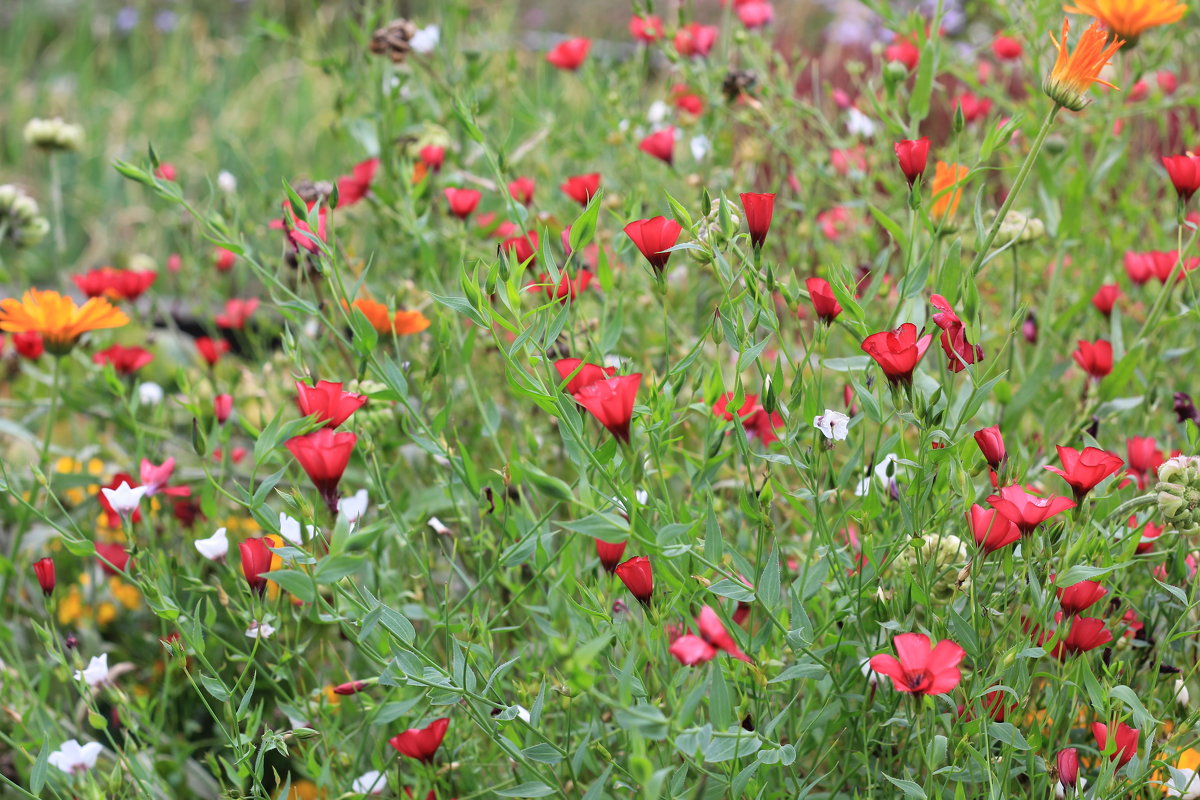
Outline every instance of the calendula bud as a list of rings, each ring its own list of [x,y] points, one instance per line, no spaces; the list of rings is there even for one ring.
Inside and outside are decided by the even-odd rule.
[[[24,138],[26,143],[47,151],[58,150],[78,150],[82,146],[84,133],[81,126],[69,123],[57,117],[50,119],[31,119],[24,128]]]

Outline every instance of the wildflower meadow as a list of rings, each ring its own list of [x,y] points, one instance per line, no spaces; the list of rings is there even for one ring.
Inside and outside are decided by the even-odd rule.
[[[442,0],[11,0],[0,5],[0,714],[0,798],[113,799],[569,798],[573,800],[1200,798],[1200,268],[1200,92],[1194,88],[1198,12],[1183,0]]]

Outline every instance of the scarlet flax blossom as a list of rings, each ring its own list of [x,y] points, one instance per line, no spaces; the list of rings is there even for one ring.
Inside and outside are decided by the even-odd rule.
[[[961,679],[961,673],[958,666],[966,655],[964,649],[950,640],[942,640],[932,647],[929,637],[919,633],[904,633],[894,637],[893,642],[898,658],[888,654],[877,654],[871,658],[870,665],[873,670],[891,678],[895,689],[902,692],[932,695],[947,694],[958,685]]]
[[[744,210],[747,226],[753,247],[759,249],[763,246],[772,220],[776,195],[772,193],[741,193],[739,197]]]
[[[306,416],[314,415],[328,428],[335,428],[344,423],[350,416],[367,402],[367,396],[343,391],[343,383],[320,380],[313,387],[297,380],[297,402],[301,412]]]
[[[1073,789],[1076,785],[1078,780],[1079,760],[1077,749],[1072,747],[1060,750],[1056,755],[1056,765],[1058,773],[1058,781],[1064,789]]]
[[[928,137],[923,137],[916,140],[902,140],[894,143],[894,150],[901,169],[910,187],[924,174],[927,166],[927,160],[930,144]]]
[[[560,187],[564,194],[581,206],[586,206],[598,192],[601,179],[600,173],[589,173],[568,177]]]
[[[894,330],[872,334],[863,341],[861,349],[875,360],[882,369],[891,386],[911,385],[913,372],[926,351],[932,339],[930,334],[918,339],[916,326],[911,323],[904,323]]]
[[[1108,594],[1108,590],[1096,581],[1084,580],[1069,586],[1056,588],[1056,592],[1062,611],[1069,616],[1078,615]]]
[[[640,150],[670,165],[673,165],[675,137],[675,130],[672,125],[644,137],[639,144]]]
[[[135,300],[152,286],[157,277],[157,272],[150,270],[123,270],[105,266],[71,278],[77,287],[89,298],[104,297],[115,300]]]
[[[1139,741],[1139,730],[1119,722],[1114,732],[1106,724],[1096,722],[1092,724],[1092,730],[1097,742],[1097,747],[1102,752],[1108,748],[1110,738],[1113,743],[1114,751],[1109,755],[1110,760],[1116,761],[1118,770],[1127,763],[1136,755]]]
[[[197,351],[205,362],[211,367],[216,365],[223,354],[229,352],[231,346],[228,341],[222,338],[218,339],[213,339],[209,337],[199,337],[194,341]]]
[[[1076,501],[1080,502],[1084,496],[1103,480],[1121,469],[1124,463],[1120,457],[1101,449],[1088,446],[1081,451],[1060,445],[1056,448],[1063,468],[1048,466],[1044,468],[1063,478],[1074,490]]]
[[[1055,496],[1043,498],[1026,491],[1023,487],[1016,485],[1001,488],[998,494],[989,496],[988,502],[999,514],[1013,523],[1024,534],[1030,533],[1047,520],[1066,510],[1076,507],[1076,503],[1067,497]]]
[[[1121,293],[1120,288],[1117,284],[1103,284],[1095,293],[1091,299],[1091,304],[1107,318],[1111,315],[1113,308]]]
[[[113,345],[108,348],[97,352],[93,354],[93,362],[102,365],[107,364],[111,365],[116,373],[126,376],[132,375],[153,361],[154,355],[140,347],[126,347],[119,345]]]
[[[55,564],[52,558],[46,557],[33,563],[33,569],[38,583],[43,592],[44,596],[48,597],[53,593],[56,583],[56,577]]]
[[[1021,531],[1014,523],[994,509],[988,509],[974,503],[966,515],[974,538],[978,546],[986,553],[990,553],[1020,541]]]
[[[704,25],[693,22],[685,25],[678,30],[674,38],[674,45],[678,53],[685,57],[707,57],[715,43],[719,30],[716,26]]]
[[[624,231],[658,275],[662,274],[671,255],[670,250],[677,243],[682,227],[677,221],[660,216],[652,218],[632,221],[625,226]]]
[[[821,321],[830,325],[843,310],[836,298],[829,282],[823,278],[815,277],[806,278],[805,285],[808,292],[811,305]]]
[[[1102,70],[1125,42],[1115,35],[1111,42],[1099,22],[1093,22],[1082,34],[1073,53],[1068,51],[1069,20],[1064,17],[1061,39],[1050,38],[1057,50],[1057,57],[1053,68],[1043,80],[1042,90],[1059,105],[1073,111],[1081,111],[1089,103],[1088,92],[1093,83],[1112,88],[1117,88],[1099,77]]]
[[[699,635],[685,634],[678,637],[670,644],[669,653],[687,667],[712,660],[718,652],[724,651],[732,657],[747,663],[753,663],[752,659],[737,647],[716,612],[711,607],[706,605],[702,609],[696,620]]]
[[[615,367],[604,367],[584,362],[580,359],[572,358],[564,358],[556,361],[554,365],[563,380],[571,376],[565,388],[566,393],[574,395],[588,385],[604,380],[614,375]]]
[[[611,574],[620,563],[628,542],[623,542],[611,543],[597,538],[594,540],[596,553],[604,569]]]
[[[327,427],[312,433],[291,438],[285,445],[302,467],[325,502],[331,513],[335,514],[339,498],[338,485],[347,466],[357,440],[356,434],[348,432],[335,433]]]
[[[465,220],[475,211],[482,197],[482,193],[476,190],[447,187],[444,192],[451,213],[460,219]]]
[[[978,430],[974,434],[974,438],[989,467],[993,470],[999,470],[1007,459],[1007,454],[1003,438],[998,425]]]
[[[268,545],[274,544],[264,537],[256,537],[244,540],[239,543],[239,550],[243,575],[251,590],[260,596],[265,594],[268,581],[263,575],[271,570],[271,566],[273,555]]]
[[[942,296],[935,294],[931,298],[931,302],[940,312],[932,315],[932,320],[942,331],[940,339],[941,346],[948,359],[948,369],[955,374],[961,371],[967,366],[983,360],[984,353],[981,346],[967,342],[965,325]]]
[[[630,427],[634,402],[642,377],[640,373],[618,376],[588,384],[572,395],[577,403],[585,408],[621,442],[628,445],[630,438]]]
[[[411,728],[390,739],[388,743],[401,754],[424,763],[431,763],[445,736],[450,722],[449,718],[444,717],[435,720],[424,728]]]
[[[1176,155],[1167,157],[1162,157],[1161,161],[1176,191],[1181,204],[1186,204],[1200,187],[1200,157],[1189,155]]]
[[[546,61],[559,69],[567,71],[576,71],[586,59],[590,50],[591,41],[587,38],[578,37],[565,40],[557,44],[547,53]]]
[[[651,564],[648,558],[644,556],[638,556],[621,563],[614,568],[614,574],[621,580],[632,595],[643,605],[648,606],[651,600],[653,592],[653,574]]]
[[[252,298],[244,299],[232,298],[225,302],[224,311],[214,317],[214,321],[219,328],[226,329],[243,329],[250,316],[255,312],[260,304],[259,298]]]
[[[545,273],[540,274],[537,282],[530,284],[527,290],[535,292],[544,291],[550,300],[557,300],[564,303],[577,298],[579,294],[585,290],[591,282],[593,277],[592,273],[585,269],[580,269],[573,278],[565,271],[561,271],[559,281],[556,285],[551,278]]]
[[[1098,381],[1112,372],[1113,364],[1113,353],[1111,344],[1105,340],[1101,339],[1094,342],[1079,339],[1077,349],[1072,355],[1074,360],[1088,375],[1094,381]]]
[[[288,239],[294,249],[298,251],[301,247],[314,255],[320,251],[318,240],[322,243],[327,242],[327,222],[328,210],[327,206],[321,206],[317,211],[317,229],[314,231],[306,219],[300,218],[290,204],[286,201],[283,205],[285,214],[284,218],[273,220],[269,223],[269,228],[285,231]],[[310,215],[312,210],[316,203],[308,203],[308,211]]]
[[[649,15],[643,16],[635,15],[630,18],[628,27],[631,35],[638,41],[645,43],[652,43],[662,38],[664,34],[664,26],[661,18],[655,15]]]
[[[530,178],[521,176],[508,183],[507,187],[510,195],[512,198],[523,205],[527,206],[531,204],[535,187],[535,182]]]

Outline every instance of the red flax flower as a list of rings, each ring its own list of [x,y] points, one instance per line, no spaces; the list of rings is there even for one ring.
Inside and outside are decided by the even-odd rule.
[[[334,686],[332,691],[335,695],[344,696],[350,696],[358,693],[370,685],[366,680],[354,680]]]
[[[1108,758],[1117,761],[1117,768],[1120,769],[1136,755],[1139,741],[1139,730],[1120,722],[1111,736],[1115,750]],[[1097,742],[1097,746],[1102,752],[1108,748],[1110,734],[1108,726],[1102,723],[1092,723],[1092,730]]]
[[[223,425],[229,418],[233,409],[233,397],[225,392],[215,397],[213,403],[215,417],[218,423]]]
[[[948,369],[955,373],[962,371],[968,365],[982,361],[984,353],[981,346],[967,342],[965,326],[942,295],[934,294],[931,298],[931,302],[940,312],[932,315],[933,322],[942,330],[940,341],[942,348],[948,359]]]
[[[390,739],[388,743],[401,754],[425,763],[430,763],[440,746],[445,736],[450,722],[449,718],[444,717],[435,720],[425,728],[415,728],[409,729]]]
[[[101,365],[110,363],[118,374],[127,376],[132,375],[152,361],[154,357],[151,353],[139,347],[126,347],[119,345],[112,345],[111,347],[93,354],[93,362]]]
[[[1030,533],[1042,523],[1054,516],[1077,505],[1071,499],[1059,496],[1043,498],[1028,492],[1018,484],[999,489],[999,494],[989,496],[988,503],[1002,516],[1010,521],[1024,534]]]
[[[1129,438],[1127,442],[1127,453],[1128,473],[1137,479],[1138,489],[1145,489],[1150,479],[1156,475],[1158,467],[1165,461],[1164,453],[1157,449],[1155,438],[1134,436]]]
[[[540,274],[538,280],[528,285],[528,291],[536,292],[543,291],[550,300],[557,300],[564,303],[569,299],[574,301],[590,284],[594,275],[589,271],[581,268],[573,278],[565,271],[561,272],[557,286],[545,272]]]
[[[37,561],[32,565],[37,581],[45,596],[48,597],[53,593],[56,585],[56,574],[54,562],[52,558],[46,557]]]
[[[739,197],[744,210],[747,225],[753,247],[759,249],[763,246],[772,220],[776,194],[772,193],[741,193]]]
[[[704,606],[696,620],[699,635],[685,634],[676,639],[670,644],[669,653],[686,666],[691,666],[709,661],[722,651],[739,660],[749,663],[753,663],[752,659],[737,647],[715,611],[710,606]]]
[[[98,268],[72,278],[77,287],[89,298],[104,297],[111,299],[132,301],[141,296],[156,280],[157,272],[150,270],[121,270],[106,266]]]
[[[596,553],[604,569],[611,574],[620,563],[628,542],[611,543],[597,538],[595,540],[595,547]]]
[[[538,234],[534,231],[530,231],[523,234],[518,234],[504,240],[499,246],[501,251],[507,251],[512,259],[517,263],[524,264],[530,261],[536,257],[539,244]]]
[[[895,143],[894,148],[900,167],[907,180],[911,188],[917,179],[922,176],[926,169],[930,142],[926,136],[916,140],[902,140]]]
[[[999,470],[1007,459],[1007,454],[1003,438],[998,425],[978,430],[974,434],[974,438],[989,467],[993,470]]]
[[[1060,445],[1056,447],[1063,468],[1048,466],[1044,467],[1063,478],[1073,488],[1077,502],[1081,501],[1084,496],[1104,479],[1121,469],[1124,463],[1120,457],[1101,449],[1089,446],[1080,451]]]
[[[339,498],[338,486],[354,448],[357,438],[355,434],[348,432],[335,433],[327,427],[312,433],[291,438],[286,442],[286,446],[305,471],[331,512],[335,514]]]
[[[1103,619],[1076,616],[1070,618],[1070,626],[1066,636],[1058,641],[1052,649],[1052,654],[1057,658],[1064,661],[1067,656],[1087,652],[1110,643],[1113,639],[1112,633],[1108,630]],[[1040,646],[1050,639],[1049,635],[1042,634],[1034,638]],[[1061,611],[1056,613],[1054,619],[1060,626],[1065,616]]]
[[[810,303],[821,321],[830,325],[843,310],[838,302],[828,281],[818,277],[811,277],[806,279],[805,285],[809,295]]]
[[[1020,529],[1008,519],[994,509],[987,509],[974,503],[966,515],[974,538],[978,546],[986,553],[990,553],[1019,541],[1021,534]]]
[[[707,57],[715,43],[719,30],[716,26],[704,25],[692,22],[679,29],[674,38],[674,46],[680,55],[686,57]]]
[[[1061,39],[1057,41],[1051,33],[1051,39],[1057,50],[1056,62],[1050,73],[1045,76],[1042,86],[1043,92],[1059,105],[1074,111],[1081,111],[1089,103],[1088,92],[1094,82],[1110,88],[1117,88],[1098,76],[1110,60],[1125,42],[1114,36],[1111,42],[1099,22],[1094,21],[1081,36],[1073,53],[1068,52],[1069,19],[1064,18]]]
[[[335,428],[343,423],[357,410],[367,402],[367,396],[343,391],[343,383],[320,380],[314,388],[298,380],[296,384],[298,394],[297,401],[301,412],[305,415],[316,415],[318,420],[323,422],[326,428]]]
[[[1023,49],[1020,41],[1014,38],[1001,34],[997,34],[993,40],[992,47],[993,54],[998,60],[1005,61],[1013,61],[1021,58]]]
[[[904,323],[894,330],[871,334],[863,342],[860,348],[878,363],[891,385],[911,385],[913,372],[926,351],[932,339],[931,334],[918,339],[916,326],[911,323]]]
[[[273,554],[268,546],[274,543],[263,537],[257,537],[243,540],[239,545],[243,575],[252,591],[261,596],[265,594],[267,587],[267,580],[263,575],[271,570]]]
[[[223,312],[214,317],[214,321],[219,328],[228,329],[243,329],[248,319],[257,309],[260,304],[259,298],[238,299],[234,298],[226,301]]]
[[[1069,616],[1076,616],[1104,597],[1109,591],[1096,581],[1084,580],[1070,586],[1057,588],[1056,593],[1063,612]]]
[[[1093,342],[1079,339],[1077,350],[1073,353],[1073,357],[1078,366],[1086,372],[1092,380],[1098,381],[1112,372],[1113,364],[1113,354],[1111,345],[1107,340],[1100,339]]]
[[[210,367],[215,365],[219,360],[222,354],[229,352],[230,348],[229,342],[224,339],[213,339],[209,337],[200,337],[195,340],[195,345],[198,352],[202,358]]]
[[[639,149],[648,154],[663,161],[669,165],[673,165],[673,158],[675,138],[675,130],[673,126],[669,126],[643,138],[639,145]]]
[[[1092,305],[1106,317],[1110,317],[1113,308],[1121,293],[1119,285],[1115,284],[1103,284],[1095,293],[1091,299]]]
[[[438,145],[430,144],[421,148],[418,154],[420,160],[427,168],[437,172],[441,169],[444,163],[446,152],[444,147]]]
[[[932,647],[928,635],[916,633],[905,633],[894,636],[893,643],[899,658],[886,654],[877,654],[871,658],[870,665],[873,670],[891,678],[895,689],[904,692],[932,695],[944,694],[954,689],[962,679],[958,666],[965,656],[963,648],[949,640],[942,640]]]
[[[523,205],[528,206],[531,204],[535,187],[535,183],[531,178],[522,176],[508,183],[507,188],[512,198]]]
[[[629,22],[629,32],[636,40],[645,43],[652,43],[662,38],[664,34],[664,26],[661,18],[655,15],[633,15]]]
[[[560,187],[565,194],[581,206],[586,206],[598,192],[601,179],[600,173],[589,173],[568,177]]]
[[[546,61],[560,70],[573,71],[578,69],[586,59],[589,52],[591,43],[590,38],[578,37],[565,40],[557,44],[547,53]]]
[[[1056,764],[1059,782],[1064,789],[1072,789],[1076,786],[1078,779],[1079,759],[1077,749],[1072,747],[1060,750],[1056,755]]]
[[[465,220],[475,211],[482,197],[482,193],[476,190],[447,187],[444,192],[451,213],[460,219]]]
[[[97,542],[95,546],[98,564],[106,574],[113,575],[126,571],[130,564],[130,554],[122,544],[114,542]]]
[[[1162,157],[1161,161],[1178,195],[1180,204],[1186,204],[1200,187],[1200,157],[1189,155]]]
[[[316,240],[327,242],[327,218],[328,208],[322,205],[318,210],[317,228],[315,232],[305,219],[301,219],[289,203],[283,203],[285,218],[273,220],[268,224],[270,228],[285,231],[288,239],[294,249],[302,248],[316,254],[320,249]],[[315,203],[311,203],[307,206],[310,212]]]
[[[577,403],[585,408],[621,442],[625,444],[629,443],[631,421],[634,402],[642,377],[640,373],[618,376],[590,383],[572,395]]]
[[[624,231],[646,259],[658,275],[662,274],[671,254],[669,250],[677,243],[682,227],[677,221],[660,216],[648,219],[632,221],[625,226]]]
[[[722,418],[727,421],[733,421],[735,414],[727,408],[734,397],[734,393],[728,392],[717,399],[712,408],[714,415]],[[744,396],[743,406],[737,411],[737,416],[743,420],[748,419],[758,408],[758,395],[750,394]]]
[[[379,158],[370,158],[354,166],[351,174],[340,177],[337,182],[338,207],[347,207],[355,204],[365,197],[369,192],[380,163]]]
[[[613,571],[634,597],[645,606],[649,605],[653,592],[653,578],[652,569],[649,559],[644,556],[638,556],[630,559],[616,566]]]
[[[580,359],[572,358],[564,358],[556,361],[554,365],[563,380],[571,377],[565,388],[566,393],[574,395],[588,385],[604,380],[614,375],[615,367],[604,367],[584,362]]]

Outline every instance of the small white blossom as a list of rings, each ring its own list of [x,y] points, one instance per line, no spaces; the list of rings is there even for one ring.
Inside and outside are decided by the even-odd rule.
[[[691,138],[689,144],[693,160],[700,161],[704,160],[711,151],[712,147],[711,142],[707,136],[701,134]]]
[[[152,406],[157,405],[162,402],[165,393],[159,384],[152,382],[143,382],[137,388],[138,398],[140,405]]]
[[[236,193],[237,187],[237,178],[230,172],[225,170],[221,170],[218,175],[217,180],[217,185],[220,190],[228,194]]]
[[[245,633],[246,637],[254,639],[269,639],[276,631],[275,627],[266,622],[260,622],[254,619]]]
[[[652,103],[647,112],[647,117],[650,123],[656,125],[666,119],[670,113],[670,107],[664,102],[660,100]]]
[[[824,414],[814,418],[813,425],[828,439],[835,441],[842,441],[847,438],[849,417],[842,413],[827,408]]]
[[[303,544],[304,539],[301,534],[301,527],[299,521],[286,514],[281,512],[279,516],[279,524],[280,534],[285,540],[294,545],[299,546]],[[316,530],[314,526],[310,525],[304,527],[310,539],[315,536]]]
[[[848,132],[852,135],[861,136],[869,139],[874,137],[876,130],[876,123],[857,108],[851,107],[847,113],[847,126]]]
[[[419,54],[427,54],[436,49],[440,41],[440,27],[434,23],[418,30],[409,40],[409,45],[412,50]]]
[[[147,490],[146,486],[131,487],[127,481],[123,481],[115,490],[107,487],[100,489],[114,511],[123,517],[129,517],[137,511],[141,499]]]
[[[59,749],[49,754],[48,759],[49,764],[58,768],[63,772],[69,774],[85,771],[94,767],[103,746],[93,741],[81,746],[77,739],[70,739],[63,743]]]
[[[430,528],[436,533],[442,535],[447,535],[452,533],[451,529],[446,526],[435,516],[429,519],[427,523]]]
[[[194,544],[199,553],[206,558],[213,561],[218,561],[224,559],[228,552],[229,544],[227,537],[226,528],[222,527],[216,530],[213,535],[207,538],[196,540]]]
[[[365,773],[354,780],[352,784],[352,792],[359,794],[376,795],[383,794],[387,787],[387,783],[386,776],[380,771],[376,770],[372,770]]]
[[[94,688],[99,686],[106,682],[109,674],[108,657],[107,653],[91,658],[87,667],[83,670],[78,670],[74,672],[74,680],[85,680],[88,685]]]
[[[1190,695],[1185,682],[1181,679],[1175,680],[1175,699],[1181,706],[1188,707],[1190,704]]]
[[[352,528],[366,512],[368,505],[368,495],[367,490],[361,489],[352,496],[338,500],[337,508],[338,513],[345,518]]]

